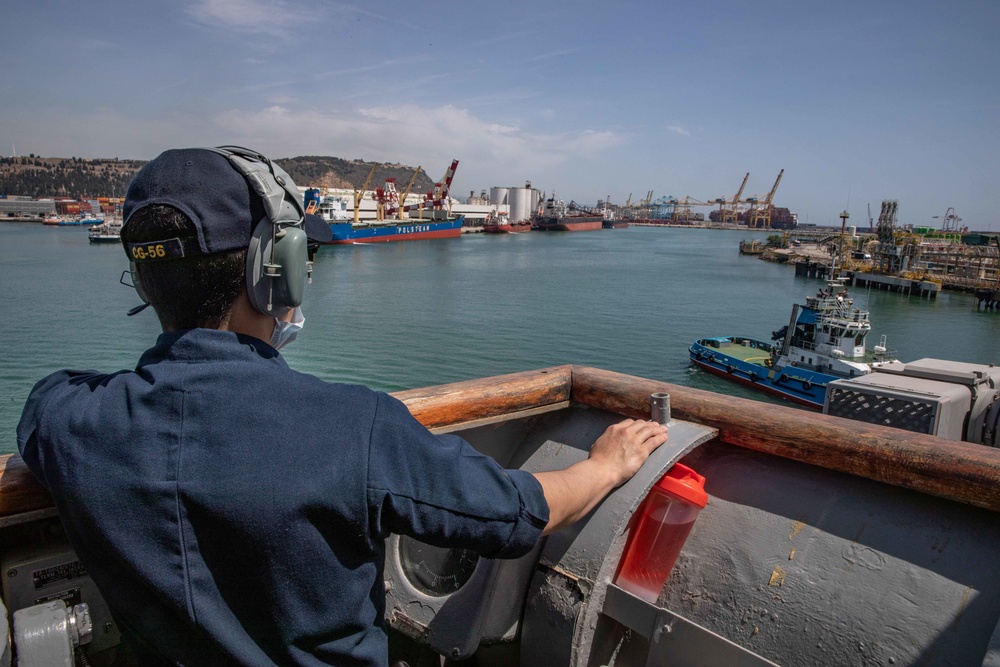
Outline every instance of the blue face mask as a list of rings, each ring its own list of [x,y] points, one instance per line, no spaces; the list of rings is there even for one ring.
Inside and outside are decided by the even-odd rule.
[[[275,318],[275,324],[271,338],[269,342],[274,348],[279,350],[292,342],[296,339],[298,333],[303,327],[305,320],[300,307],[295,307],[291,320],[287,322]]]

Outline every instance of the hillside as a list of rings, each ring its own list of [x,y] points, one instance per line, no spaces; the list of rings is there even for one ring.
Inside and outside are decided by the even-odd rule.
[[[0,158],[0,194],[33,196],[38,197],[68,197],[76,199],[85,199],[97,197],[122,197],[132,176],[145,162],[141,161],[112,159],[48,158],[33,155],[26,157],[10,157]]]
[[[275,161],[290,174],[297,185],[304,186],[339,188],[356,188],[362,186],[372,167],[372,163],[359,160],[347,160],[335,157],[323,156],[302,156]],[[381,164],[376,170],[368,189],[384,183],[386,177],[395,177],[397,189],[401,190],[405,188],[413,174],[415,168],[400,164]],[[434,182],[422,170],[414,184],[412,192],[419,193],[426,192],[433,188]]]
[[[123,197],[131,178],[146,162],[138,160],[120,160],[116,158],[87,159],[79,158],[50,158],[31,155],[27,157],[0,157],[0,194],[41,197],[67,197],[77,199],[86,199],[98,197]],[[301,186],[347,188],[360,187],[370,172],[373,163],[326,156],[305,156],[274,160]],[[378,167],[369,188],[382,184],[387,176],[397,177],[397,189],[405,188],[415,168],[399,164],[386,164]],[[422,171],[413,187],[413,192],[426,192],[433,187],[433,181]]]

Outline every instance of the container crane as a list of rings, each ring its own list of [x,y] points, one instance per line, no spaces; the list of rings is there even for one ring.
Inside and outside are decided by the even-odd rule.
[[[641,205],[641,218],[646,218],[650,217],[651,209],[651,205],[653,194],[653,190],[649,190],[647,194],[646,198],[642,200]]]
[[[940,216],[932,216],[932,219],[939,219],[942,221],[941,232],[955,232],[959,231],[958,224],[962,219],[956,215],[954,207],[949,207],[944,215]]]
[[[741,198],[749,177],[749,172],[747,172],[738,191],[730,202],[726,203],[722,210],[722,217],[721,222],[725,223],[730,222],[736,222],[738,219],[738,211]]]
[[[360,189],[354,189],[354,221],[355,223],[359,222],[359,215],[360,203],[374,175],[375,171],[379,165],[379,163],[374,163],[370,172]]]
[[[772,212],[772,202],[785,170],[781,169],[772,188],[761,203],[754,208],[752,217],[748,225],[753,228],[761,227],[762,228],[770,228]]]
[[[398,192],[395,186],[396,181],[396,177],[386,177],[383,187],[376,188],[374,197],[376,202],[376,221],[383,221],[388,211],[394,210],[398,202]]]
[[[398,204],[395,208],[387,211],[387,215],[391,215],[396,214],[399,220],[402,220],[404,212],[406,200],[411,191],[417,177],[421,171],[421,166],[418,166],[412,176],[403,192],[399,195]]]
[[[714,202],[706,202],[695,199],[689,196],[686,196],[678,200],[674,200],[674,211],[673,220],[686,221],[692,218],[691,206],[712,206]]]
[[[434,190],[427,192],[424,197],[419,203],[411,205],[401,205],[401,211],[406,212],[416,209],[418,212],[418,218],[422,219],[423,210],[425,206],[429,206],[433,210],[441,210],[446,199],[448,203],[448,213],[450,216],[451,210],[450,189],[459,161],[455,159],[446,171],[445,175],[441,182],[435,183]],[[404,199],[401,204],[405,203],[405,196]]]

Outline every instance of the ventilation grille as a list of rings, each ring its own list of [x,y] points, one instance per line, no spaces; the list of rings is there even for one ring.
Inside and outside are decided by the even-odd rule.
[[[894,427],[920,433],[933,434],[934,418],[936,404],[882,395],[874,395],[857,391],[831,387],[828,414],[863,422]]]

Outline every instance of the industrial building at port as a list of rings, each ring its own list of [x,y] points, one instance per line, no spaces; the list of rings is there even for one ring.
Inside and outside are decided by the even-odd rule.
[[[633,224],[668,224],[699,225],[707,222],[725,225],[740,225],[755,228],[795,228],[798,219],[789,209],[774,206],[772,202],[783,174],[782,169],[768,194],[743,196],[750,174],[746,174],[740,187],[734,195],[704,200],[688,196],[680,197],[662,196],[654,200],[652,190],[644,198],[633,200],[631,195],[622,203],[613,203],[609,197],[597,201],[596,207],[569,201],[565,209],[571,214],[599,214],[608,219],[628,220]],[[464,202],[446,193],[446,197],[451,215],[464,215],[466,227],[480,227],[488,219],[503,214],[512,223],[530,221],[539,214],[545,199],[554,195],[548,195],[526,182],[524,186],[494,187],[477,195],[472,191]],[[49,216],[114,215],[121,212],[122,199],[103,197],[81,200],[64,197],[40,198],[12,195],[0,196],[0,220],[41,220]],[[359,222],[379,220],[380,194],[389,187],[369,189],[367,181],[360,189],[346,188],[321,188],[322,196],[343,199],[353,211],[356,202]],[[426,198],[423,193],[395,192],[395,182],[391,190],[400,198],[399,206],[417,209]],[[706,215],[701,208],[712,208]]]

